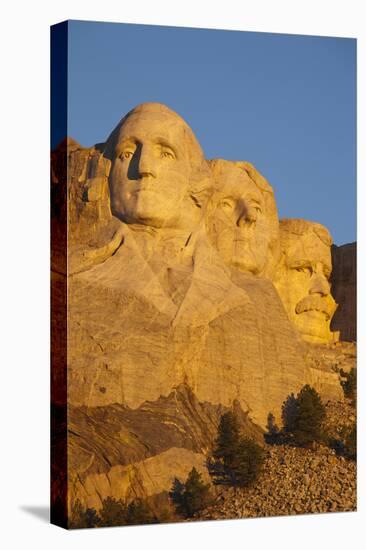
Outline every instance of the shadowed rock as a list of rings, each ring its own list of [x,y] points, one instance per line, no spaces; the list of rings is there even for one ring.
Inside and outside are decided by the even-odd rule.
[[[356,341],[357,337],[356,321],[357,317],[357,298],[356,287],[357,267],[356,263],[357,247],[355,242],[341,246],[332,245],[332,261],[333,269],[331,278],[332,288],[332,293],[336,301],[339,305],[331,324],[332,330],[340,332],[340,339],[347,341]]]

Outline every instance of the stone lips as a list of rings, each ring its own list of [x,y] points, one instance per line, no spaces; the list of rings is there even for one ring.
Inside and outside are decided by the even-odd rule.
[[[68,272],[56,255],[53,263],[56,285],[67,276],[67,401],[69,406],[68,487],[69,509],[77,497],[87,506],[100,507],[102,499],[110,495],[120,498],[151,495],[167,490],[175,475],[185,477],[193,465],[204,471],[204,456],[213,443],[221,411],[234,407],[239,412],[244,431],[260,438],[269,412],[274,413],[279,424],[282,403],[289,393],[296,392],[307,382],[318,388],[324,398],[341,398],[341,391],[336,374],[309,363],[306,348],[286,313],[271,281],[237,269],[223,261],[206,236],[204,215],[209,187],[204,159],[187,171],[194,179],[187,179],[187,194],[182,196],[182,205],[186,205],[184,216],[171,218],[167,227],[156,222],[164,212],[164,204],[151,222],[132,203],[126,220],[111,214],[117,210],[109,195],[110,174],[115,172],[113,155],[103,155],[109,144],[86,149],[71,141],[68,149]],[[174,113],[170,134],[157,141],[153,130],[144,133],[148,149],[143,170],[137,166],[137,177],[154,185],[171,173],[177,149],[175,126],[182,124]],[[143,113],[146,126],[151,115],[154,124],[162,109],[151,104]],[[55,381],[64,380],[63,361],[54,363],[53,374]],[[56,292],[53,298],[58,311],[64,311],[64,296]],[[240,163],[248,166],[248,174],[258,179],[260,175],[250,163]],[[54,391],[53,402],[62,405],[62,397]],[[184,160],[190,168],[192,151],[188,154]],[[56,184],[66,177],[63,173],[56,175]],[[172,112],[164,108],[164,122]],[[64,215],[64,209],[59,209],[54,218]]]

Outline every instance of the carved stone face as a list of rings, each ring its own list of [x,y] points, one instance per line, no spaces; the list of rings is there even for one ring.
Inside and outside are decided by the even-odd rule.
[[[273,235],[278,233],[278,219],[276,214],[270,215],[266,198],[261,190],[240,164],[219,159],[211,162],[212,169],[215,181],[215,191],[212,197],[207,217],[207,227],[210,240],[226,263],[242,271],[260,275],[264,273],[271,256],[270,249]]]
[[[330,323],[337,306],[330,292],[329,280],[332,268],[330,247],[331,243],[331,238],[325,227],[318,224],[301,220],[282,220],[280,224],[282,252],[283,254],[274,283],[279,293],[290,319],[302,335],[305,340],[315,343],[324,343],[333,341],[334,337],[330,330]]]
[[[143,106],[132,112],[120,126],[116,142],[110,180],[112,213],[127,223],[135,223],[157,227],[186,228],[194,217],[196,208],[189,194],[191,171],[191,165],[186,134],[190,129],[178,115],[158,104],[146,104],[147,108]]]

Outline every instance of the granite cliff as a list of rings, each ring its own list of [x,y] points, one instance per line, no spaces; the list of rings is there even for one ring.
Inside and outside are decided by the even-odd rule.
[[[59,419],[55,455],[60,448],[63,460],[54,463],[54,498],[66,483],[69,512],[77,498],[84,505],[98,509],[107,495],[130,500],[137,496],[150,496],[169,490],[175,476],[185,478],[193,465],[206,476],[205,457],[214,441],[221,413],[231,408],[237,412],[244,432],[261,442],[270,411],[280,424],[282,402],[308,382],[319,391],[323,399],[343,399],[339,380],[330,363],[316,363],[317,347],[304,341],[288,314],[272,281],[276,261],[280,262],[279,225],[272,188],[249,162],[235,164],[234,176],[240,170],[242,193],[231,199],[230,212],[237,212],[249,188],[255,201],[240,214],[239,233],[232,231],[224,202],[229,199],[217,190],[227,164],[207,162],[191,129],[180,117],[161,104],[143,104],[124,117],[105,143],[86,149],[69,139],[52,156],[52,190],[53,194],[52,315],[52,400]],[[272,259],[268,263],[260,250],[262,245],[268,247]],[[165,130],[164,140],[155,138],[157,128]],[[252,239],[248,250],[244,246],[233,244]],[[224,166],[218,177],[213,167]],[[67,462],[67,480],[61,476]],[[316,323],[324,323],[323,317],[316,315]],[[270,215],[270,223],[260,218]],[[64,239],[68,235],[67,253]]]

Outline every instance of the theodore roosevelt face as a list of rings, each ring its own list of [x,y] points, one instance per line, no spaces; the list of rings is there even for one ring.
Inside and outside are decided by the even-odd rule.
[[[337,306],[331,294],[329,280],[332,268],[330,247],[331,243],[331,238],[326,228],[322,225],[302,220],[281,220],[281,236],[283,255],[283,259],[277,273],[275,284],[290,318],[305,340],[317,343],[333,341],[333,334],[330,330],[330,323]]]

